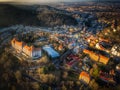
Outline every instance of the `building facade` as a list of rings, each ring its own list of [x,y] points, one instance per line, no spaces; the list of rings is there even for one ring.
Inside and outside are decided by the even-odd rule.
[[[109,58],[100,54],[95,53],[92,51],[85,49],[83,51],[84,53],[89,55],[92,60],[102,63],[106,65],[109,61]]]
[[[41,48],[36,48],[33,46],[29,46],[24,43],[24,42],[16,40],[18,39],[13,38],[12,42],[11,40],[12,47],[19,51],[24,53],[29,56],[33,58],[41,57]]]
[[[79,80],[81,80],[87,84],[89,84],[90,80],[90,76],[87,72],[83,71],[80,73]]]

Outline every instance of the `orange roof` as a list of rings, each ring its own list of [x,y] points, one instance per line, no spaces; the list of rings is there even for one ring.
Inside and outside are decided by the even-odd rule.
[[[89,83],[90,79],[90,75],[88,73],[84,71],[83,70],[80,74],[79,80],[83,80],[88,83]]]
[[[90,55],[90,58],[94,60],[94,61],[98,61],[99,59],[99,55],[95,53],[94,53]]]
[[[29,51],[33,51],[33,50],[37,51],[42,50],[40,48],[36,48],[33,46],[31,46],[25,45],[24,48],[25,49]]]
[[[102,63],[107,64],[109,60],[109,58],[102,55],[100,55],[100,60],[98,60]]]
[[[99,57],[100,56],[92,51],[84,49],[86,50],[82,51],[87,54],[89,54],[90,58],[96,61],[98,61]]]
[[[15,41],[15,44],[21,46],[23,45],[23,42]]]
[[[92,51],[85,49],[82,51],[86,54],[88,54],[92,53]]]
[[[63,49],[63,46],[61,45],[59,45],[58,49],[61,50]]]
[[[29,51],[31,51],[35,48],[32,46],[25,45],[24,48],[25,49]]]
[[[11,42],[12,43],[16,43],[14,44],[22,47],[23,43],[24,42],[20,42],[15,38],[13,38]]]
[[[89,78],[89,74],[87,72],[83,71],[80,73],[80,76],[85,76]]]
[[[96,55],[97,54],[92,51],[85,49],[82,51],[86,54],[92,55]]]

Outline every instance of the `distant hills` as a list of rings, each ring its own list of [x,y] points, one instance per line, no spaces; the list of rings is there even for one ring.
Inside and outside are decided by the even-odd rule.
[[[0,4],[0,27],[4,27],[18,24],[26,25],[39,26],[48,26],[52,27],[50,26],[61,25],[65,24],[68,25],[77,25],[77,21],[69,14],[69,12],[61,10],[45,5],[35,5],[31,6],[27,5],[20,5],[22,6],[5,4]]]

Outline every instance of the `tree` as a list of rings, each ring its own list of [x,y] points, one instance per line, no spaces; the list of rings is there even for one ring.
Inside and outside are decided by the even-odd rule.
[[[96,79],[92,79],[89,84],[90,88],[94,90],[97,90],[99,87],[95,80]]]
[[[13,85],[12,84],[11,90],[16,90],[16,87]]]
[[[35,82],[33,83],[32,84],[32,88],[36,90],[39,90],[40,88],[40,87],[39,83]]]
[[[38,74],[43,74],[44,72],[44,68],[38,68],[37,70]]]
[[[90,73],[93,77],[97,78],[99,75],[99,69],[97,65],[95,64],[94,64],[92,69],[91,67]]]
[[[92,77],[93,75],[96,79],[99,75],[99,71],[98,68],[94,68],[93,70]]]
[[[52,74],[48,74],[48,78],[47,76],[48,80],[48,82],[51,83],[55,80],[55,76]]]
[[[14,73],[17,80],[17,83],[21,83],[20,82],[22,76],[20,71],[18,70]]]
[[[52,89],[49,85],[48,90],[52,90]]]
[[[62,76],[64,79],[67,78],[68,74],[68,72],[64,71]]]
[[[66,86],[64,85],[62,85],[61,90],[67,90]]]

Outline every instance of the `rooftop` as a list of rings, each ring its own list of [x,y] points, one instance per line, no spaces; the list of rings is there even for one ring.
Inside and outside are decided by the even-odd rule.
[[[60,56],[58,52],[57,52],[52,48],[49,46],[45,46],[44,45],[43,50],[45,50],[48,54],[49,55],[53,58],[59,57]]]

